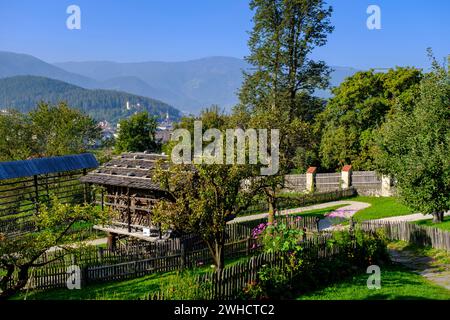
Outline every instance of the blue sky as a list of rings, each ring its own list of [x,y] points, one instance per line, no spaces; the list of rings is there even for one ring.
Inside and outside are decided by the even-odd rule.
[[[0,50],[12,51],[31,54],[49,62],[96,60],[131,61],[179,61],[211,56],[224,56],[243,57],[248,54],[247,43],[248,33],[252,26],[252,12],[248,9],[248,0],[129,0],[125,1],[109,0],[57,0],[16,0],[12,1],[0,0]],[[386,67],[400,65],[429,66],[425,51],[428,46],[433,48],[436,56],[441,59],[450,53],[450,0],[328,0],[334,8],[332,20],[336,28],[325,47],[317,49],[313,57],[322,59],[331,65],[348,66],[357,68]],[[369,4],[379,5],[382,13],[382,30],[368,30],[366,26],[366,10]],[[66,25],[66,9],[71,3],[81,7],[81,30],[67,30]]]

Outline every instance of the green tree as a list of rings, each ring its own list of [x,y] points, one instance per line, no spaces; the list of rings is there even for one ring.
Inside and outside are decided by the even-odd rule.
[[[71,245],[66,245],[71,239],[69,232],[70,228],[76,223],[80,221],[87,221],[95,223],[100,222],[105,223],[107,220],[107,213],[96,207],[88,205],[79,205],[61,204],[55,197],[50,205],[46,207],[43,203],[40,207],[40,213],[32,218],[39,231],[35,232],[27,233],[12,237],[6,235],[0,234],[0,299],[6,299],[14,295],[26,286],[29,279],[31,269],[44,266],[52,262],[52,260],[42,262],[38,260],[46,251],[55,246],[59,246],[70,253],[74,249]]]
[[[244,73],[244,82],[240,92],[240,104],[234,110],[235,121],[245,128],[280,129],[280,170],[278,176],[264,177],[268,187],[264,191],[269,204],[269,222],[273,222],[276,206],[276,192],[283,184],[283,175],[294,168],[303,170],[316,158],[310,155],[315,141],[310,129],[311,119],[321,107],[319,101],[310,97],[317,88],[325,89],[328,85],[330,70],[323,61],[315,61],[310,58],[311,52],[316,48],[326,44],[328,34],[334,30],[329,20],[333,9],[327,6],[323,0],[252,0],[249,7],[255,12],[253,20],[254,24],[248,44],[251,54],[246,59],[255,68],[249,73]]]
[[[94,120],[80,111],[69,107],[66,103],[62,102],[56,105],[50,105],[46,103],[40,103],[36,109],[30,112],[29,116],[32,124],[34,154],[41,156],[56,156],[68,154],[73,154],[86,152],[100,137],[100,130]]]
[[[425,76],[420,85],[419,97],[412,112],[400,106],[401,111],[389,117],[381,128],[377,140],[380,151],[377,161],[380,171],[391,175],[396,179],[400,196],[409,206],[425,214],[432,214],[435,222],[443,221],[443,213],[450,209],[450,77],[443,67],[439,66],[434,59],[433,66],[433,71]]]
[[[157,122],[155,117],[151,117],[146,111],[132,115],[129,119],[124,119],[119,122],[119,131],[115,146],[116,152],[123,152],[130,151],[134,152],[153,151],[157,150],[158,146],[155,140],[155,134],[157,126]]]
[[[31,144],[33,134],[30,119],[25,115],[16,111],[12,110],[4,114],[0,114],[0,161],[5,161],[20,160],[28,158],[33,152],[33,147]]]
[[[197,234],[204,240],[208,247],[216,267],[221,270],[224,266],[224,248],[226,237],[225,231],[226,223],[242,212],[252,201],[254,196],[259,190],[258,183],[246,184],[245,188],[242,182],[255,176],[259,169],[259,165],[231,164],[203,164],[179,164],[159,165],[154,176],[164,190],[169,191],[169,196],[158,203],[154,209],[153,220],[160,223],[166,228],[171,227],[181,231]],[[194,140],[194,121],[202,121],[202,135],[209,129],[218,129],[224,136],[226,129],[230,128],[230,117],[225,114],[216,105],[202,111],[199,117],[184,117],[175,128],[187,130],[190,134],[190,141]],[[203,148],[210,144],[217,141],[203,142]],[[171,143],[168,150],[170,154],[175,143]],[[222,147],[222,151],[225,159],[226,148]],[[222,146],[224,141],[218,141]]]
[[[386,73],[378,73],[373,70],[358,73],[348,78],[339,86],[333,89],[334,97],[330,99],[325,109],[318,117],[315,127],[315,134],[321,135],[320,150],[320,156],[323,167],[329,170],[334,170],[351,163],[356,170],[372,170],[376,167],[373,162],[377,151],[373,137],[375,133],[384,121],[387,115],[398,111],[399,106],[407,111],[412,109],[422,75],[420,70],[413,68],[398,68],[390,70]]]
[[[163,189],[168,191],[171,196],[158,202],[154,209],[153,220],[166,228],[170,227],[182,231],[199,235],[207,245],[217,269],[223,269],[225,263],[224,256],[224,249],[226,237],[225,229],[227,221],[232,219],[248,207],[256,191],[249,188],[242,188],[242,181],[252,176],[252,169],[246,165],[231,165],[219,164],[177,165],[173,164],[166,168],[159,166],[155,173],[154,180],[158,181]]]
[[[21,160],[31,157],[36,157],[57,156],[69,154],[74,154],[86,152],[100,137],[100,130],[94,120],[80,111],[70,108],[64,102],[57,105],[50,105],[46,103],[40,103],[37,107],[28,114],[22,114],[16,111],[11,110],[0,116],[0,133],[2,137],[0,140],[0,159],[4,161]]]

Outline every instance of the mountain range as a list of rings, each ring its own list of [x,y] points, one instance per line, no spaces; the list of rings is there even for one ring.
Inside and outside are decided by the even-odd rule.
[[[63,62],[51,64],[30,55],[2,51],[0,55],[0,78],[22,75],[40,76],[61,81],[87,89],[93,89],[114,90],[162,101],[180,110],[184,113],[192,113],[196,114],[203,108],[216,104],[227,110],[238,102],[237,93],[243,79],[242,70],[249,70],[249,66],[244,60],[230,57],[211,57],[182,62],[159,62],[151,61],[147,62],[125,63],[107,61]],[[337,86],[344,78],[356,73],[357,69],[342,67],[332,67],[334,71],[331,79],[331,86]],[[329,91],[318,91],[317,96],[330,97]]]

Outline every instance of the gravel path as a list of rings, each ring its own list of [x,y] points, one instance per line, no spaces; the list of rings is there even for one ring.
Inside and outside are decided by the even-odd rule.
[[[401,264],[426,278],[432,282],[449,290],[450,290],[450,264],[437,264],[431,257],[425,256],[418,256],[412,252],[407,250],[400,250],[390,249],[389,252],[393,261]]]
[[[433,218],[433,216],[431,215],[424,215],[420,213],[416,213],[414,214],[406,215],[402,216],[398,216],[386,218],[378,219],[375,221],[385,221],[394,222],[399,221],[397,222],[404,221],[411,221],[428,220]],[[445,216],[449,216],[450,214],[450,212],[448,212],[443,215]]]
[[[101,238],[97,239],[80,242],[83,244],[86,245],[98,246],[96,245],[106,244],[107,242],[107,238]],[[51,252],[59,250],[61,250],[61,247],[57,246],[55,246],[46,251],[48,252]],[[73,244],[69,246],[72,247],[74,247],[78,244]]]
[[[370,204],[362,202],[356,201],[333,201],[309,206],[291,209],[280,210],[278,214],[281,215],[285,215],[299,213],[314,210],[320,209],[324,209],[341,205],[346,205],[338,210],[344,212],[346,217],[349,218],[357,212],[366,208],[370,206]],[[256,220],[266,218],[268,217],[268,213],[261,213],[263,214],[258,214],[246,216],[238,217],[232,220],[234,222],[240,222]],[[332,223],[330,219],[326,218],[320,221],[319,226],[319,230],[324,230],[328,229],[332,227]]]

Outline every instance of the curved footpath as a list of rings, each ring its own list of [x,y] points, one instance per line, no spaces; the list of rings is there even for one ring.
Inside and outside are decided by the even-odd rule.
[[[376,221],[399,222],[400,221],[410,221],[429,220],[433,218],[433,216],[431,215],[425,215],[421,213],[417,213],[413,214],[400,216],[397,216],[379,219],[376,219]],[[448,216],[450,215],[450,211],[446,213],[445,212],[444,216]]]
[[[367,203],[356,201],[344,201],[336,201],[318,204],[309,206],[290,209],[286,209],[278,211],[278,215],[286,215],[300,213],[315,210],[344,205],[344,206],[336,210],[342,212],[345,217],[349,218],[359,211],[364,209],[370,207],[371,205]],[[238,217],[232,220],[234,222],[242,222],[256,220],[266,218],[268,217],[268,213],[261,213],[263,214],[258,214],[246,216]],[[329,218],[324,218],[319,223],[319,230],[326,230],[332,227],[333,224]]]

